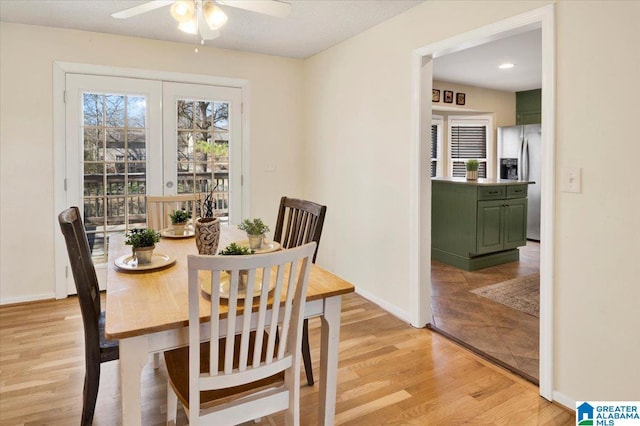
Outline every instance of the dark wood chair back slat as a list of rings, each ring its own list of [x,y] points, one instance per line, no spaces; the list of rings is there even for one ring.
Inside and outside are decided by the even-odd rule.
[[[281,200],[275,229],[273,238],[285,248],[290,248],[299,246],[314,241],[318,244],[313,257],[313,262],[315,263],[325,217],[326,213],[326,206],[321,205],[314,202],[282,196]]]

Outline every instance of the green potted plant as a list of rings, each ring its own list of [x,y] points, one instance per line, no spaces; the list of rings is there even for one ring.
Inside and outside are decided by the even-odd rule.
[[[217,185],[203,198],[198,200],[199,217],[195,220],[195,239],[199,254],[204,255],[215,255],[218,248],[220,233],[220,221],[215,215],[215,200],[214,195]]]
[[[133,258],[137,260],[138,264],[147,264],[151,263],[154,248],[156,243],[160,241],[160,233],[150,228],[145,228],[141,229],[134,229],[130,230],[126,237],[125,244],[132,246]]]
[[[250,255],[255,253],[255,251],[249,247],[240,245],[234,242],[229,245],[219,252],[219,255]],[[239,290],[246,290],[248,279],[248,270],[239,270]],[[226,272],[229,273],[229,271]]]
[[[256,252],[249,247],[238,244],[234,242],[229,245],[219,252],[219,255],[248,255],[253,254]]]
[[[478,171],[479,163],[477,159],[470,159],[465,162],[466,172],[466,179],[469,180],[477,180],[478,178]]]
[[[173,226],[174,234],[177,235],[184,235],[185,227],[188,221],[191,217],[191,214],[187,212],[183,209],[184,210],[177,210],[171,213],[170,213],[169,217]]]
[[[252,220],[246,219],[238,225],[238,229],[242,230],[246,232],[249,240],[249,247],[252,249],[260,249],[265,236],[265,232],[269,232],[269,228],[260,218],[256,218]]]

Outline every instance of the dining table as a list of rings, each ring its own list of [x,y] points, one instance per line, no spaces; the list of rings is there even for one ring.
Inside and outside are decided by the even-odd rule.
[[[188,279],[187,256],[199,253],[191,232],[181,236],[166,231],[154,251],[154,264],[148,266],[131,263],[131,247],[125,245],[123,234],[109,237],[106,303],[105,336],[119,341],[120,353],[119,365],[122,415],[122,425],[142,425],[142,396],[141,377],[143,368],[149,363],[149,355],[188,345]],[[341,297],[354,291],[354,285],[313,263],[310,270],[307,295],[305,305],[305,318],[319,317],[321,321],[318,424],[325,425],[334,425],[336,399],[340,325]],[[220,233],[219,250],[234,242],[244,242],[247,238],[245,233],[230,225],[222,224]],[[201,292],[201,319],[207,315],[209,299]],[[202,327],[206,327],[208,322],[203,320]]]

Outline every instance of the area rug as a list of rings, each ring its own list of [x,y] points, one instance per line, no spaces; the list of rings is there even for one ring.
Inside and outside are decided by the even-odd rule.
[[[517,310],[539,318],[539,311],[540,297],[539,293],[540,283],[540,278],[539,274],[534,274],[528,276],[520,277],[506,281],[472,290],[471,292]]]

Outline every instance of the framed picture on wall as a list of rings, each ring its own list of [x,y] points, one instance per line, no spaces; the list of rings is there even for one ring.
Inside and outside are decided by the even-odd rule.
[[[465,105],[466,97],[465,93],[456,93],[456,105]]]
[[[438,89],[432,89],[432,102],[440,102],[440,90]]]
[[[444,93],[444,102],[447,103],[453,103],[453,91],[445,90]]]

